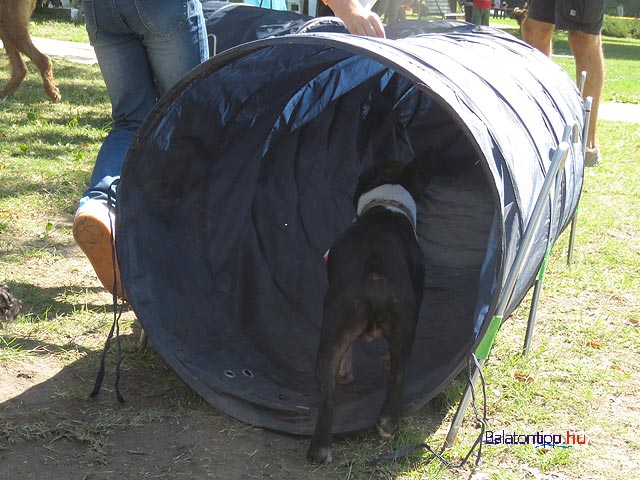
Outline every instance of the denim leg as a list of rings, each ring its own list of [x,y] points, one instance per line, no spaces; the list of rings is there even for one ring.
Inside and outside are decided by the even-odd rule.
[[[190,0],[186,1],[187,11],[187,17],[182,29],[174,33],[167,34],[166,30],[158,26],[162,21],[151,22],[157,14],[158,7],[155,1],[147,5],[148,0],[137,0],[138,9],[145,24],[146,33],[144,37],[144,42],[154,75],[160,96],[165,93],[189,71],[210,57],[205,21],[202,11],[202,6],[199,0]],[[172,59],[169,63],[166,58]],[[164,22],[168,22],[165,17]]]
[[[113,180],[119,177],[125,156],[138,128],[156,103],[157,94],[153,76],[145,50],[138,40],[133,37],[121,37],[119,44],[112,35],[99,34],[94,47],[107,88],[112,107],[112,129],[108,134],[98,154],[90,182],[90,186],[84,195],[91,198],[107,198],[107,193]]]
[[[109,2],[96,2],[84,0],[85,12],[89,12],[87,19],[87,28],[107,89],[112,106],[112,127],[99,152],[88,189],[84,192],[81,204],[88,199],[106,199],[109,193],[115,198],[115,187],[111,183],[119,177],[126,154],[138,128],[152,109],[159,95],[168,89],[191,69],[208,58],[208,44],[200,0],[113,0]]]

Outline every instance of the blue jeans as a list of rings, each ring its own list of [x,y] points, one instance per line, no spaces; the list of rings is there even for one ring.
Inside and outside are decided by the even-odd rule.
[[[286,0],[244,0],[243,4],[244,3],[268,9],[279,10],[284,11],[288,10]]]
[[[110,192],[115,200],[115,187],[111,183],[119,177],[124,159],[135,133],[158,99],[190,70],[208,58],[209,54],[206,28],[200,0],[82,0],[89,39],[95,51],[112,106],[112,127],[98,154],[88,189],[84,193],[80,204],[89,199],[106,199]]]

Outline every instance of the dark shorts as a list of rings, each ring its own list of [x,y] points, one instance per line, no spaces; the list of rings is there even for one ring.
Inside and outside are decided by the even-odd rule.
[[[557,29],[566,30],[575,30],[590,34],[597,35],[601,32],[603,20],[605,4],[605,0],[529,0],[528,18],[548,23],[555,24]]]

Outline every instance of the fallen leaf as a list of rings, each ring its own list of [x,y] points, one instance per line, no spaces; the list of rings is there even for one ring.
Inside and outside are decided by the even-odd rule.
[[[603,344],[600,342],[596,340],[589,340],[586,345],[593,348],[600,349],[603,347]]]
[[[612,364],[610,368],[614,370],[619,371],[624,374],[629,375],[630,375],[629,371],[628,371],[624,369],[618,365],[614,364]]]
[[[515,378],[522,383],[529,383],[534,381],[534,377],[528,374],[519,372],[516,372],[514,375]]]

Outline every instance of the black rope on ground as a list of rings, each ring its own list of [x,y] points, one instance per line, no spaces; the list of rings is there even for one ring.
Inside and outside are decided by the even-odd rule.
[[[99,393],[104,379],[106,367],[106,357],[111,346],[111,342],[115,333],[117,349],[117,359],[115,377],[115,389],[117,401],[124,404],[125,400],[120,390],[121,370],[122,359],[123,361],[119,324],[119,320],[123,312],[124,306],[124,302],[118,304],[117,264],[116,241],[111,212],[115,209],[115,199],[112,193],[112,187],[120,183],[118,178],[110,186],[107,201],[107,207],[109,211],[110,240],[113,271],[113,291],[112,295],[113,313],[113,322],[102,353],[100,364],[95,383],[90,398],[96,397]]]
[[[479,434],[468,452],[459,464],[453,464],[442,455],[443,450],[439,453],[426,443],[421,443],[390,454],[384,455],[367,461],[365,465],[369,467],[374,467],[385,461],[395,461],[403,458],[415,451],[421,449],[427,450],[444,465],[448,468],[453,469],[462,468],[467,462],[477,448],[477,456],[475,464],[477,466],[481,464],[482,442],[486,428],[487,413],[486,400],[486,385],[482,370],[476,357],[472,354],[471,359],[479,373],[482,387],[483,401],[482,418],[480,415],[476,404],[475,389],[471,380],[472,370],[470,367],[467,378],[468,384],[471,388],[472,402],[472,406],[476,420],[481,425]]]

